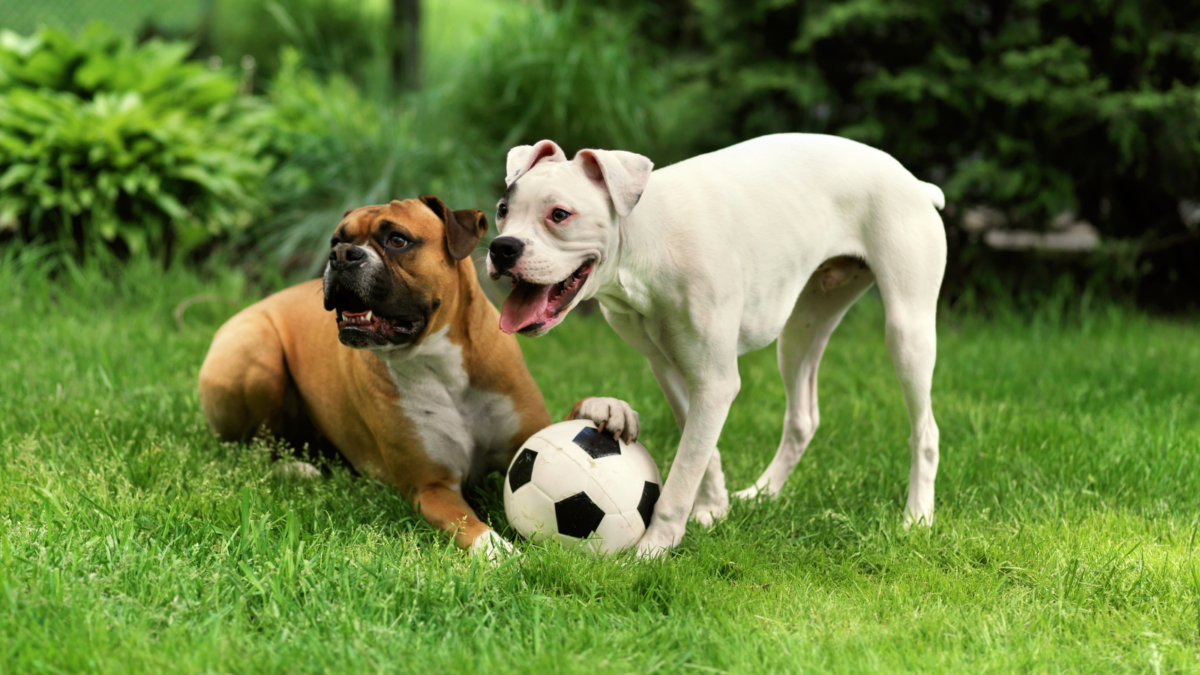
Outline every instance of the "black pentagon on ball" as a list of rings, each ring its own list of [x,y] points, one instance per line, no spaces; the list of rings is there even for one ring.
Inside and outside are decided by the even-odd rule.
[[[511,491],[515,492],[521,487],[530,482],[534,466],[538,453],[525,447],[520,453],[510,468],[508,475],[508,479]]]
[[[555,510],[559,533],[583,539],[596,531],[605,515],[604,511],[592,501],[586,492],[580,492],[555,503]]]
[[[644,487],[637,509],[643,520],[645,527],[649,528],[654,507],[660,495],[660,486],[654,482],[646,481]]]
[[[585,427],[573,439],[574,443],[581,448],[594,459],[598,459],[608,456],[621,454],[620,446],[613,435],[601,432],[597,429],[592,427]]]

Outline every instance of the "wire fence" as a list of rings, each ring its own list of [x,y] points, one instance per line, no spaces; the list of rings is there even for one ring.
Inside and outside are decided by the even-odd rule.
[[[189,31],[198,25],[212,0],[0,0],[0,29],[9,30],[21,35],[28,35],[43,26],[58,28],[74,34],[94,22],[102,22],[120,32],[133,35],[148,28],[171,32]]]

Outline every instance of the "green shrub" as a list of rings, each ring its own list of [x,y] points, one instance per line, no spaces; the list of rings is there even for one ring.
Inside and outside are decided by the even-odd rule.
[[[454,208],[484,208],[495,199],[488,187],[491,175],[503,179],[503,166],[488,167],[443,114],[424,97],[391,102],[366,93],[344,76],[321,77],[301,66],[299,53],[289,49],[283,56],[281,70],[268,89],[281,161],[271,176],[269,187],[273,216],[254,234],[261,250],[290,268],[311,272],[322,267],[328,255],[328,240],[345,209],[434,193]]]
[[[583,10],[568,1],[559,12],[535,5],[523,12],[504,15],[485,35],[465,60],[459,73],[448,85],[441,112],[476,146],[487,149],[491,179],[502,179],[504,155],[511,146],[548,138],[557,141],[569,153],[589,147],[628,149],[656,156],[661,141],[651,107],[662,92],[662,81],[639,60],[639,42],[619,16]]]
[[[24,240],[71,242],[82,249],[103,244],[123,251],[169,256],[246,227],[264,208],[261,186],[270,168],[267,110],[238,95],[238,82],[228,74],[185,61],[187,45],[152,42],[140,46],[97,26],[75,39],[49,28],[28,39],[0,32],[0,229],[15,229]]]
[[[56,29],[42,30],[26,39],[6,30],[0,34],[0,92],[15,89],[43,89],[72,94],[82,99],[89,99],[102,92],[136,93],[151,105],[180,108],[192,113],[205,114],[216,105],[229,100],[237,92],[238,83],[225,72],[211,70],[198,63],[185,63],[192,47],[184,43],[163,42],[155,40],[136,46],[127,38],[98,23],[86,29],[76,38]]]
[[[240,63],[244,56],[253,56],[259,75],[266,81],[274,78],[282,66],[280,54],[286,48],[296,49],[302,54],[305,66],[323,76],[346,75],[360,83],[390,89],[393,49],[404,37],[395,34],[390,0],[214,0],[210,23],[210,39],[215,52],[229,63]]]

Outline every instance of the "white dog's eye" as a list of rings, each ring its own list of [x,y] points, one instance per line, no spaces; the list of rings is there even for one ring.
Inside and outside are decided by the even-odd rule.
[[[506,217],[508,210],[507,204],[502,202],[497,206],[497,219],[503,219]]]
[[[570,216],[571,214],[566,211],[562,209],[554,209],[551,213],[551,218],[553,222],[557,223],[561,222]]]

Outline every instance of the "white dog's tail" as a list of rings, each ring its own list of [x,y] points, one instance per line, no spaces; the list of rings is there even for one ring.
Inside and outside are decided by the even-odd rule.
[[[940,188],[930,183],[923,182],[919,181],[921,186],[936,208],[940,210],[945,207],[945,198],[943,193]]]

